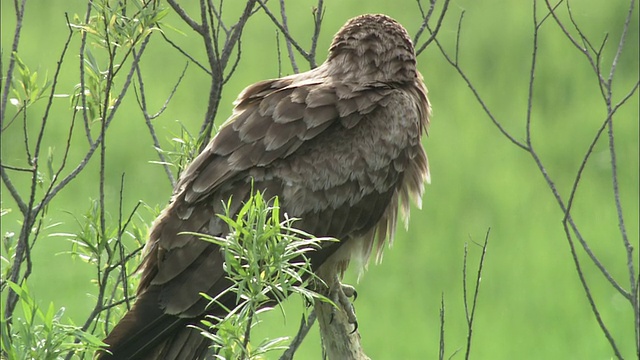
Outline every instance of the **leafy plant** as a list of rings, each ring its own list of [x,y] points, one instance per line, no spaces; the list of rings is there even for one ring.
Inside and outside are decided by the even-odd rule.
[[[308,253],[319,248],[322,241],[337,241],[330,238],[317,238],[293,227],[296,219],[280,213],[278,197],[266,200],[260,192],[255,192],[234,217],[229,213],[231,199],[227,205],[226,215],[219,215],[229,227],[229,233],[223,237],[215,237],[199,234],[202,240],[219,245],[224,255],[224,268],[233,285],[215,298],[208,297],[211,306],[225,306],[218,300],[230,293],[234,293],[238,306],[233,309],[225,309],[229,312],[224,318],[209,317],[202,323],[209,329],[203,334],[212,340],[218,359],[256,359],[268,352],[288,348],[284,344],[289,338],[265,339],[254,347],[250,342],[250,331],[259,322],[258,316],[261,312],[271,309],[274,301],[285,316],[281,303],[289,296],[295,294],[302,296],[308,304],[317,301],[331,302],[329,299],[309,289],[313,286],[313,282],[322,282],[312,271]]]

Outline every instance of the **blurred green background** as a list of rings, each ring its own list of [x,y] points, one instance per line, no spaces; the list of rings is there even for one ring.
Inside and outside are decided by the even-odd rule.
[[[474,327],[472,359],[608,359],[614,356],[592,313],[576,271],[561,223],[563,215],[530,156],[509,142],[490,121],[454,69],[446,63],[436,46],[430,46],[418,59],[435,112],[426,145],[431,164],[432,184],[426,187],[422,210],[413,209],[408,231],[401,229],[391,250],[386,251],[382,265],[372,265],[357,286],[359,297],[355,304],[364,348],[373,359],[421,359],[438,357],[440,297],[446,302],[446,356],[465,347],[467,331],[462,296],[462,268],[465,243],[469,243],[470,281],[474,278],[481,249],[477,246],[491,230]],[[532,3],[526,2],[454,0],[438,39],[453,53],[458,16],[465,10],[459,62],[499,121],[519,140],[524,140],[528,82],[533,38]],[[585,57],[574,48],[551,20],[541,30],[532,117],[533,143],[562,196],[568,196],[578,165],[607,113],[596,80]],[[65,253],[71,248],[68,240],[46,234],[78,230],[73,217],[83,214],[98,195],[97,156],[88,169],[60,194],[49,209],[50,224],[61,223],[47,231],[34,248],[30,288],[40,302],[66,308],[66,314],[74,323],[82,324],[94,303],[93,268]],[[109,211],[115,216],[121,175],[126,176],[124,212],[130,211],[139,200],[153,207],[164,207],[172,191],[158,160],[133,93],[129,93],[111,128],[107,144],[107,195]],[[613,197],[608,145],[600,140],[586,170],[572,214],[591,247],[618,282],[628,288],[626,257],[619,230]],[[52,76],[67,33],[64,14],[85,14],[85,0],[28,1],[19,50],[20,57],[31,68]],[[221,124],[231,112],[231,102],[247,84],[279,76],[275,27],[260,11],[244,30],[242,57],[236,74],[226,86],[216,122]],[[622,206],[630,241],[638,246],[639,186],[638,96],[637,92],[615,117],[615,135]],[[208,78],[192,64],[165,113],[155,123],[164,147],[183,125],[196,134],[206,109]],[[318,51],[321,63],[334,33],[348,19],[363,13],[386,13],[401,22],[413,36],[422,21],[415,1],[386,1],[328,0]],[[602,316],[626,359],[635,357],[632,309],[579,250],[583,268]],[[603,64],[608,71],[628,9],[628,1],[572,1],[575,18],[596,45],[609,33]],[[186,60],[157,36],[153,37],[141,63],[152,113],[161,107],[185,66]],[[615,76],[614,99],[620,99],[638,80],[638,10],[632,17],[628,39]],[[288,303],[286,320],[276,311],[266,316],[254,335],[260,337],[294,336],[299,321],[300,301],[294,298]],[[63,98],[55,100],[45,145],[61,152],[70,121],[69,100]],[[313,29],[311,11],[314,1],[287,2],[291,33],[307,47]],[[168,36],[203,59],[201,41],[173,13],[163,20],[183,33],[164,27]],[[18,164],[25,162],[21,126],[13,126],[2,134],[3,162]],[[78,35],[63,66],[57,93],[70,94],[78,81]],[[12,2],[2,1],[2,62],[6,68],[15,24]],[[2,207],[14,210],[2,218],[2,232],[19,231],[18,211],[3,185]],[[299,351],[299,359],[321,358],[316,328]],[[69,161],[73,165],[87,149],[79,137]],[[28,122],[39,123],[45,101],[30,109]],[[230,4],[225,13],[231,20],[239,15],[239,4]],[[139,213],[149,225],[154,218],[144,209]],[[282,75],[291,73],[291,67],[283,64]],[[347,282],[355,283],[355,274],[349,274]],[[18,188],[27,189],[16,176]]]

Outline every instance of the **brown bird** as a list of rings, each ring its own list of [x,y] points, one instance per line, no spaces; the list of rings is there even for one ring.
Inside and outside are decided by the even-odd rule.
[[[399,211],[407,218],[411,198],[419,204],[425,183],[429,180],[428,160],[420,141],[429,124],[430,110],[426,87],[417,69],[414,48],[407,32],[399,23],[385,15],[362,15],[348,21],[334,37],[327,60],[320,66],[307,72],[259,82],[246,88],[236,100],[233,114],[203,151],[182,174],[169,205],[154,222],[146,248],[136,302],[104,341],[113,355],[101,352],[100,359],[202,359],[210,343],[198,330],[186,326],[196,324],[207,314],[224,315],[223,309],[207,307],[208,302],[200,293],[214,297],[230,286],[223,269],[223,255],[218,246],[182,232],[194,232],[223,236],[228,228],[215,214],[224,214],[224,205],[232,196],[234,212],[249,198],[252,188],[263,191],[266,199],[278,195],[282,212],[299,219],[294,225],[310,234],[337,238],[340,242],[328,242],[311,254],[312,268],[333,290],[341,287],[339,280],[351,259],[365,265],[374,247],[379,260],[386,242],[392,243]],[[235,305],[235,296],[221,299],[230,309]]]

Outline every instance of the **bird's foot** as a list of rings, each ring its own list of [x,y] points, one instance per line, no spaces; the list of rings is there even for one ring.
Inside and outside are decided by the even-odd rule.
[[[336,287],[330,291],[330,296],[331,300],[341,308],[342,308],[346,315],[349,323],[354,325],[353,333],[357,330],[358,326],[357,319],[355,313],[355,309],[350,299],[352,296],[354,301],[357,299],[357,292],[353,286],[345,284],[338,282]],[[331,319],[335,318],[335,311],[338,311],[334,306],[332,309]]]

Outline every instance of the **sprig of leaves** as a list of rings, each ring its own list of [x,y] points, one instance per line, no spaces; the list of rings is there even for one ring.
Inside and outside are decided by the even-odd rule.
[[[261,312],[271,310],[274,300],[285,317],[282,301],[291,295],[297,294],[303,297],[307,303],[331,300],[307,288],[312,281],[323,282],[311,271],[311,263],[307,254],[320,248],[321,242],[337,240],[329,238],[316,238],[309,234],[294,227],[295,219],[281,213],[278,197],[268,200],[259,192],[255,192],[234,217],[230,212],[232,198],[226,205],[225,215],[218,215],[229,226],[230,232],[222,237],[197,234],[204,241],[212,242],[220,247],[225,259],[224,268],[233,285],[224,292],[213,298],[203,294],[210,302],[210,306],[225,306],[219,301],[228,294],[234,292],[237,305],[234,309],[225,309],[229,313],[223,318],[211,316],[201,322],[207,329],[202,334],[213,341],[217,357],[221,359],[259,359],[267,352],[285,349],[288,338],[265,339],[256,346],[250,343],[250,331],[260,321],[256,318]]]
[[[26,282],[21,285],[8,281],[8,285],[19,295],[20,304],[23,314],[14,320],[11,332],[6,331],[6,320],[2,316],[1,347],[3,353],[8,359],[23,360],[31,359],[54,360],[71,351],[78,351],[85,352],[93,351],[104,344],[98,338],[87,331],[83,331],[81,327],[73,324],[65,324],[61,322],[65,309],[64,307],[57,309],[51,302],[46,310],[39,307],[29,290]],[[78,342],[68,341],[75,338],[82,339]]]

